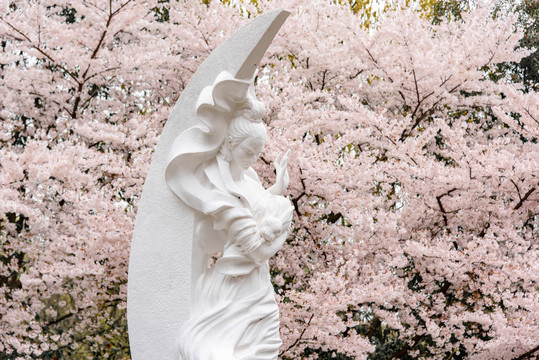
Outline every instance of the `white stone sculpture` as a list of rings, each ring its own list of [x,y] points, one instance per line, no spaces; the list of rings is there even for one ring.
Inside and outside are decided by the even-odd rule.
[[[278,251],[288,235],[293,208],[289,200],[282,196],[288,184],[287,162],[289,153],[275,160],[276,184],[265,190],[251,165],[260,155],[267,137],[263,122],[264,105],[255,99],[250,82],[236,79],[226,72],[221,72],[213,85],[204,89],[197,104],[197,113],[202,125],[191,128],[179,135],[171,149],[169,163],[166,170],[166,181],[175,194],[196,211],[192,262],[193,266],[192,279],[194,287],[191,296],[191,314],[189,320],[182,328],[178,338],[179,360],[205,360],[220,359],[249,360],[276,359],[280,345],[278,308],[274,298],[274,291],[270,279],[268,259]],[[214,264],[211,258],[223,254]]]
[[[260,16],[239,30],[211,53],[193,76],[172,111],[158,142],[145,182],[139,204],[130,253],[127,310],[131,356],[135,360],[199,360],[276,359],[280,343],[278,313],[271,286],[267,259],[278,250],[285,239],[291,215],[290,202],[280,195],[285,190],[288,180],[286,169],[288,153],[275,161],[279,181],[267,191],[263,188],[250,164],[262,147],[265,133],[259,119],[263,112],[263,105],[255,99],[252,79],[261,58],[288,15],[287,11],[275,10]],[[232,130],[246,127],[256,129],[247,137]],[[218,251],[223,254],[210,268],[208,263]]]

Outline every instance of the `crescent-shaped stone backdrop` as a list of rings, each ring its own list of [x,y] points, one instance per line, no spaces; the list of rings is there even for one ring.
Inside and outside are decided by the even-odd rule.
[[[196,125],[195,107],[198,96],[204,87],[212,84],[219,73],[224,70],[242,79],[251,79],[263,55],[289,13],[283,10],[274,10],[260,16],[239,30],[216,49],[210,55],[200,66],[181,95],[174,107],[159,139],[145,183],[139,205],[131,247],[129,267],[127,311],[131,354],[133,360],[171,360],[175,358],[175,338],[181,326],[189,317],[191,254],[192,242],[193,213],[167,186],[164,175],[169,149],[176,136],[186,129]]]

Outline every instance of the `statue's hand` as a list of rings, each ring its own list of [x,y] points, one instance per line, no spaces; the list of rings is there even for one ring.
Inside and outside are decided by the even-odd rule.
[[[290,150],[288,150],[283,157],[280,153],[274,161],[274,165],[276,170],[276,181],[274,185],[267,190],[273,194],[278,195],[282,195],[286,190],[288,186],[289,182],[289,176],[287,168],[287,164],[290,154]]]

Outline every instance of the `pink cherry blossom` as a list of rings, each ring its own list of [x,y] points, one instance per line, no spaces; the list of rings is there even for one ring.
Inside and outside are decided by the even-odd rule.
[[[492,2],[484,2],[462,15],[462,19],[435,24],[412,7],[381,11],[377,22],[366,28],[364,14],[352,12],[346,2],[270,0],[240,5],[194,1],[93,0],[72,2],[11,0],[0,4],[0,244],[0,351],[10,359],[42,358],[61,352],[73,358],[82,348],[96,358],[128,356],[125,310],[129,247],[140,192],[158,137],[177,98],[197,68],[214,48],[260,12],[280,7],[292,12],[262,61],[256,84],[257,96],[266,104],[269,139],[256,168],[268,187],[274,180],[273,158],[291,148],[289,196],[295,207],[293,233],[271,264],[281,313],[282,359],[306,358],[309,349],[344,354],[361,360],[378,349],[367,329],[376,325],[406,346],[401,347],[410,357],[440,359],[452,354],[471,359],[513,359],[539,346],[538,240],[539,160],[539,94],[525,91],[507,75],[493,81],[499,63],[517,61],[528,54],[517,46],[522,33],[512,12],[492,14]]]

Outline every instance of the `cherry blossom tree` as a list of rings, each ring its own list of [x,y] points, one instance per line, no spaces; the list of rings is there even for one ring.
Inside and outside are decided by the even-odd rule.
[[[125,306],[129,244],[142,185],[158,136],[177,97],[199,64],[219,43],[258,13],[282,6],[292,13],[270,48],[257,78],[257,94],[268,106],[269,143],[257,167],[267,185],[275,178],[271,162],[279,152],[291,148],[289,195],[295,207],[293,234],[272,263],[272,275],[281,310],[282,360],[315,357],[370,359],[509,359],[530,356],[538,350],[539,311],[538,276],[539,94],[515,82],[515,70],[497,64],[518,63],[531,52],[517,48],[523,33],[511,12],[495,11],[488,3],[433,21],[420,7],[398,5],[375,14],[371,2],[295,1],[288,0],[243,2],[107,0],[60,2],[56,0],[28,1],[10,0],[0,8],[1,59],[0,154],[0,351],[6,359],[128,358]]]
[[[316,349],[363,359],[369,351],[371,358],[511,358],[537,348],[537,238],[538,134],[537,93],[522,94],[520,86],[495,75],[497,62],[517,62],[528,53],[515,49],[522,33],[515,30],[515,16],[499,14],[495,18],[486,5],[461,14],[461,20],[433,24],[411,9],[387,13],[374,32],[366,32],[347,8],[330,4],[297,9],[303,27],[290,25],[281,47],[289,62],[271,62],[273,78],[269,83],[273,112],[271,118],[275,133],[284,134],[296,154],[291,194],[298,218],[295,236],[275,260],[275,278],[283,304],[285,345],[282,357],[295,358],[303,351]]]

